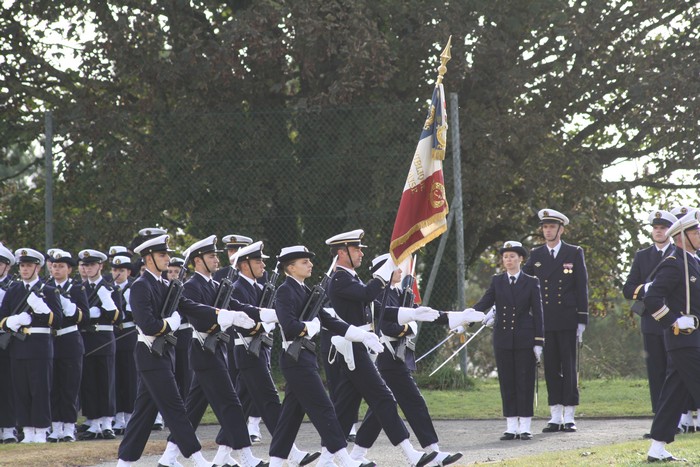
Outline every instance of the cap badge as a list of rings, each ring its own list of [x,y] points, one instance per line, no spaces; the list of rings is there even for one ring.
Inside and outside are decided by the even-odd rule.
[[[84,251],[86,252],[83,252],[83,257],[86,258],[90,257],[90,253],[88,251]]]
[[[511,248],[511,246],[512,246],[510,242],[507,243],[503,246],[506,248]]]
[[[686,207],[682,207],[680,211],[683,214],[687,214],[687,209]]]
[[[28,254],[27,250],[22,250],[20,253],[21,256],[27,256]]]
[[[544,211],[543,212],[543,216],[549,216],[549,212],[546,210]]]
[[[121,264],[122,261],[119,259],[117,259],[113,262],[116,264]]]
[[[655,217],[658,219],[662,217],[662,216],[661,212],[657,211],[655,214]]]

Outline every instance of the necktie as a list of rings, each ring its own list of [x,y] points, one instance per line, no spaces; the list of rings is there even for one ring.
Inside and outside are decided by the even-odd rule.
[[[664,254],[662,250],[658,250],[658,252],[659,260],[663,259],[663,256]]]
[[[554,259],[555,257],[555,250],[553,249],[551,249],[550,252],[552,258]]]
[[[30,290],[30,286],[29,284],[25,284],[25,287],[28,292]]]
[[[511,283],[510,281],[511,286],[514,285],[515,285],[516,279],[516,277],[514,276],[510,276],[510,279]]]

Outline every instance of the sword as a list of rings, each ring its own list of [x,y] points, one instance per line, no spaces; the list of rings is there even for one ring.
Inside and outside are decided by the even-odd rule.
[[[538,399],[539,379],[539,374],[540,362],[538,361],[535,368],[536,377],[535,396],[534,400],[535,404],[535,407],[538,407]]]
[[[432,376],[438,371],[453,358],[464,348],[485,328],[488,327],[484,324],[463,344],[446,360],[432,372],[429,376]]]
[[[114,341],[110,341],[92,350],[86,354],[83,355],[83,359],[84,358],[91,355],[104,348],[109,346],[113,343],[134,333],[138,330],[134,328],[134,329],[123,334],[118,337],[115,338]]]
[[[416,363],[423,359],[436,350],[444,344],[455,335],[458,334],[455,332],[450,332],[446,338],[445,338],[432,348],[429,350],[424,354],[422,356],[415,360]]]

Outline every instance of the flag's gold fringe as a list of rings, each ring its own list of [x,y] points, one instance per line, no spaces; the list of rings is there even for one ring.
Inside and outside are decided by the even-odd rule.
[[[404,244],[416,231],[429,226],[437,222],[437,221],[445,219],[449,210],[446,205],[446,209],[439,213],[434,215],[429,218],[414,225],[408,232],[390,243],[390,253],[395,264],[399,264],[414,252],[418,250],[445,232],[447,228],[446,224],[432,232],[408,248],[397,258],[394,254],[394,249]]]

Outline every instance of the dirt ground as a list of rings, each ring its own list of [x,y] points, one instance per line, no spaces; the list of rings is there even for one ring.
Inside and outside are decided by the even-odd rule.
[[[652,419],[581,419],[577,420],[579,431],[575,433],[544,434],[540,432],[547,420],[534,420],[532,426],[534,437],[531,441],[500,441],[499,437],[505,428],[505,420],[468,420],[436,421],[435,426],[440,439],[441,450],[454,452],[459,451],[465,455],[455,466],[460,466],[485,463],[550,451],[572,450],[641,439],[644,433],[648,433]],[[369,452],[368,459],[375,461],[380,466],[390,466],[405,465],[400,449],[392,446],[386,437],[382,434],[375,445]],[[320,439],[310,423],[304,423],[297,439],[297,444],[300,449],[307,450],[319,449]],[[203,426],[197,432],[203,443],[205,457],[211,461],[215,453],[213,441],[218,431],[219,426]],[[270,437],[264,430],[262,442],[253,446],[253,450],[257,456],[267,460]],[[135,466],[156,466],[159,456],[148,456],[142,458]],[[152,432],[151,440],[165,439],[168,430],[160,432]],[[116,465],[116,458],[114,462],[101,464],[96,467],[107,467]],[[194,465],[188,459],[179,459],[184,466]],[[411,441],[417,446],[415,436],[411,433]],[[572,456],[572,465],[576,465],[576,458]]]

